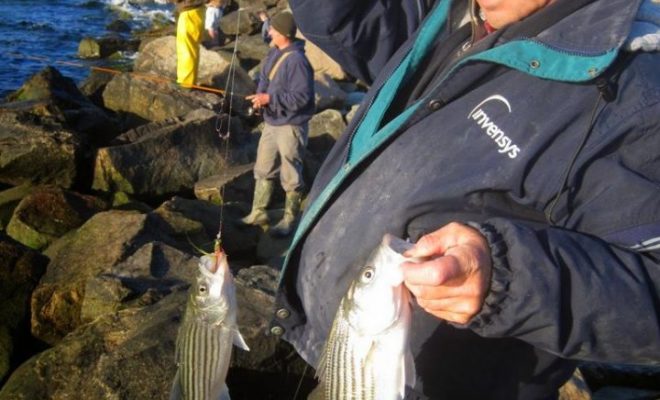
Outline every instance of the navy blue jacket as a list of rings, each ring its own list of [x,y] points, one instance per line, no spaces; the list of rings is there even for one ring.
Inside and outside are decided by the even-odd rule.
[[[397,93],[396,79],[411,75],[429,43],[450,33],[448,0],[439,1],[431,11],[413,0],[338,0],[334,1],[289,0],[297,21],[306,38],[318,44],[353,74],[373,84],[359,111],[324,163],[314,183],[308,204],[283,266],[276,306],[291,311],[289,316],[274,321],[305,360],[315,367],[338,305],[360,265],[387,232],[414,240],[452,221],[473,223],[489,240],[494,265],[491,287],[482,310],[467,326],[452,326],[415,307],[411,342],[418,375],[416,390],[433,399],[539,399],[555,397],[557,388],[572,373],[576,360],[657,365],[660,361],[660,89],[660,53],[626,53],[623,49],[641,1],[637,0],[595,0],[530,37],[519,33],[534,16],[483,39],[450,66],[424,96],[382,127],[382,114]],[[574,0],[557,0],[551,7],[568,7]]]
[[[304,53],[304,40],[295,40],[291,45],[281,51],[275,47],[270,49],[264,61],[258,84],[257,93],[269,93],[270,101],[267,107],[262,112],[264,120],[268,124],[276,126],[287,125],[301,125],[310,120],[314,113],[314,88],[313,71]],[[271,82],[268,78],[279,57],[287,52],[292,52],[279,66]]]

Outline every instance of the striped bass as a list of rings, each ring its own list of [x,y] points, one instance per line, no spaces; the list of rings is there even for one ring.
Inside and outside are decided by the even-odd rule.
[[[388,400],[403,399],[406,385],[413,387],[415,380],[415,369],[408,342],[411,320],[411,294],[403,284],[403,274],[400,263],[411,260],[400,254],[413,245],[388,234],[373,252],[341,301],[317,369],[317,376],[320,382],[319,391],[323,392],[322,398],[326,400]]]
[[[170,400],[205,400],[230,399],[225,380],[229,366],[233,344],[244,350],[249,350],[238,329],[237,320],[237,311],[234,282],[225,253],[219,252],[201,257],[195,282],[191,286],[183,320],[179,328],[176,344],[176,353],[175,357],[178,368],[171,391]]]

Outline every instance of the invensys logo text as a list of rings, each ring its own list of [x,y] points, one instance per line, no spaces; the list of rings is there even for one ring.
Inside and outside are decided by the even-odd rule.
[[[494,95],[487,98],[477,105],[468,115],[468,119],[474,120],[479,128],[488,136],[492,139],[499,148],[498,152],[502,154],[507,154],[509,158],[513,159],[517,157],[520,151],[520,149],[491,118],[484,110],[483,108],[487,103],[492,102],[502,103],[507,109],[510,114],[512,111],[511,105],[507,99],[500,95]]]

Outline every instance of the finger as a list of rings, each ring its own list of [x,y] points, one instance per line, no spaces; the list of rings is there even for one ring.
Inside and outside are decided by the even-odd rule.
[[[253,95],[249,95],[244,98],[247,100],[252,100],[258,95],[254,94]]]
[[[452,222],[437,230],[423,236],[419,239],[413,248],[403,254],[408,257],[425,257],[443,255],[449,249],[455,246],[473,241],[481,237],[480,233],[473,228],[458,222]]]
[[[479,297],[481,293],[475,287],[468,285],[464,285],[457,283],[439,286],[415,285],[409,284],[408,282],[404,282],[409,291],[418,299],[430,300],[435,299]]]
[[[435,317],[446,321],[463,325],[468,323],[473,317],[465,314],[448,312],[449,311],[430,311],[424,310]]]
[[[406,284],[414,285],[435,286],[443,284],[462,275],[462,270],[457,258],[453,256],[445,256],[435,258],[431,260],[419,263],[406,262],[402,264],[402,268]]]
[[[423,236],[416,242],[412,248],[404,252],[404,256],[409,257],[427,257],[435,255],[442,255],[444,251],[443,250],[440,244],[441,237],[441,231],[436,231],[429,234]]]
[[[466,316],[471,317],[477,314],[481,308],[481,302],[471,297],[455,297],[451,298],[427,300],[425,299],[416,299],[418,305],[427,312],[434,314],[444,312],[466,315]]]

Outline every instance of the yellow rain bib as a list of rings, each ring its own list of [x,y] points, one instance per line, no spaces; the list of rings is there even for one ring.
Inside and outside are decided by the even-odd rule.
[[[176,40],[177,62],[177,82],[184,87],[188,87],[195,85],[199,61],[200,45],[202,36],[204,21],[204,6],[181,12],[178,18]]]

